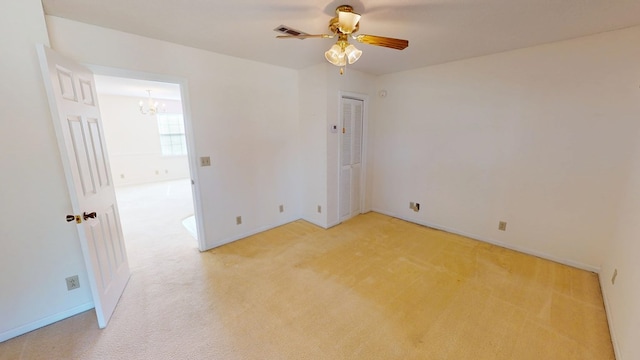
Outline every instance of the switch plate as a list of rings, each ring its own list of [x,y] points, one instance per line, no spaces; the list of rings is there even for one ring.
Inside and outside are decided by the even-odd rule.
[[[284,212],[284,207],[283,205],[279,205],[279,212],[282,213]]]
[[[236,219],[236,224],[238,225],[242,224],[242,220],[241,216],[237,216]]]
[[[209,156],[204,156],[206,157],[200,157],[200,165],[204,167],[205,166],[211,166],[211,161]]]
[[[499,224],[498,229],[501,231],[506,231],[506,229],[507,223],[504,221],[500,221]]]

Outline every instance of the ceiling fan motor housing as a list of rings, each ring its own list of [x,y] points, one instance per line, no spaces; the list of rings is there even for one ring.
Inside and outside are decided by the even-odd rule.
[[[342,5],[336,8],[336,17],[330,19],[328,28],[331,33],[336,34],[343,34],[343,32],[340,28],[339,16],[340,12],[354,13],[352,7],[348,5]],[[355,25],[353,29],[350,33],[356,33],[359,29],[359,20]]]

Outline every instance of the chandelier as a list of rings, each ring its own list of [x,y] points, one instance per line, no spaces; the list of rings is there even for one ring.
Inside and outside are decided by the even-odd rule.
[[[159,107],[159,103],[151,98],[151,90],[146,90],[148,94],[147,106],[145,110],[145,105],[143,100],[139,100],[139,110],[141,114],[153,116],[159,112],[165,112],[166,110],[166,105],[162,103],[162,107]]]

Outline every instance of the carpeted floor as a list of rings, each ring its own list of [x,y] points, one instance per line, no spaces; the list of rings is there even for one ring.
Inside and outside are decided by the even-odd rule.
[[[131,192],[129,200],[119,198],[133,275],[107,329],[99,330],[92,310],[0,344],[0,359],[424,359],[605,360],[614,358],[596,274],[576,269],[374,213],[362,215],[326,231],[301,220],[204,253],[198,253],[195,240],[180,222],[190,214],[190,204],[178,204],[176,187],[163,200],[145,199],[140,191]],[[134,221],[129,214],[144,213],[146,218]],[[174,212],[176,221],[162,220]]]

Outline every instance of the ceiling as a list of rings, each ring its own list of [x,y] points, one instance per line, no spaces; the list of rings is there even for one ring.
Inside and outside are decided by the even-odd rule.
[[[326,33],[328,22],[337,6],[344,4],[352,5],[355,12],[362,14],[359,33],[409,39],[409,47],[402,51],[362,44],[357,45],[364,53],[358,62],[348,67],[372,74],[383,74],[510,50],[628,27],[640,24],[640,0],[332,0],[226,0],[42,0],[46,14],[65,18],[238,57],[290,68],[299,69],[326,61],[323,53],[335,42],[330,39],[276,39],[274,28],[284,25],[313,34]]]

